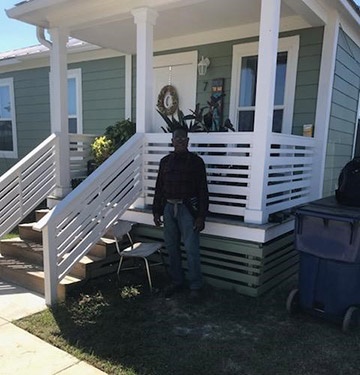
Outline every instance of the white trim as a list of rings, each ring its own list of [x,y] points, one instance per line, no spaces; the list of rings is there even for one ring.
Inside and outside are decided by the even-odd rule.
[[[154,68],[167,67],[171,65],[172,66],[188,64],[193,64],[197,65],[197,51],[190,51],[188,52],[184,52],[169,54],[164,55],[154,56]]]
[[[18,156],[17,133],[15,107],[14,85],[13,78],[2,78],[4,79],[0,79],[0,86],[7,86],[9,89],[9,93],[11,112],[12,133],[13,143],[13,151],[4,151],[0,150],[0,157],[3,158],[17,158]]]
[[[354,137],[352,154],[352,158],[354,158],[355,154],[356,147],[357,143],[360,143],[360,136],[358,140],[358,130],[360,119],[360,93],[359,91],[358,102],[358,107],[356,119],[355,126]]]
[[[193,47],[199,45],[210,44],[229,41],[230,40],[239,40],[254,37],[259,37],[260,22],[255,22],[250,24],[202,32],[189,35],[170,38],[168,39],[158,40],[154,42],[154,52],[162,51],[174,49],[174,45],[177,48],[182,48]],[[290,17],[282,18],[280,21],[280,33],[314,27],[300,16],[292,16]]]
[[[314,178],[311,185],[312,187],[312,200],[322,197],[324,181],[325,168],[327,145],[329,129],[329,122],[331,110],[331,104],[333,88],[336,55],[339,33],[339,18],[337,12],[333,11],[329,16],[329,22],[325,27],[324,32],[322,52],[317,99],[317,103],[315,119],[314,136],[316,143],[316,156],[314,162]]]
[[[77,133],[82,135],[83,131],[83,118],[82,97],[82,75],[81,68],[76,68],[78,69],[72,69],[68,70],[67,76],[68,80],[72,78],[76,79],[75,80],[76,98],[76,108],[77,116],[76,114],[77,122]],[[70,116],[67,117],[70,118]]]
[[[292,37],[280,38],[278,45],[278,52],[288,52],[286,78],[284,100],[284,109],[282,133],[291,134],[294,104],[296,81],[297,65],[298,61],[299,45],[300,41],[298,36],[294,36]],[[240,81],[241,61],[242,58],[248,56],[258,55],[259,42],[257,42],[234,45],[233,48],[232,73],[231,78],[230,105],[229,116],[236,129],[238,126],[238,110]]]
[[[126,55],[125,58],[125,119],[129,119],[132,120],[132,56],[130,55]]]

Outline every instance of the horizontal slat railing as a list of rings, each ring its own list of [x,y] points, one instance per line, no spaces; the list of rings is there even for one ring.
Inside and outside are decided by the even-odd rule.
[[[250,133],[235,133],[191,133],[190,136],[189,150],[196,153],[202,157],[206,165],[209,191],[210,197],[210,213],[223,214],[239,216],[243,216],[249,191],[249,172],[251,164],[253,135]],[[171,145],[171,134],[166,133],[162,134],[146,134],[146,143],[144,153],[144,180],[145,204],[152,204],[157,173],[160,159],[174,149]]]
[[[66,275],[75,263],[90,250],[93,245],[105,234],[116,219],[121,216],[140,195],[142,190],[142,162],[144,134],[136,134],[115,153],[95,170],[88,178],[69,194],[48,214],[37,223],[33,228],[43,232],[45,279],[45,297],[47,305],[56,302],[57,296],[57,285]]]
[[[236,133],[190,133],[189,149],[202,157],[206,165],[208,184],[210,196],[210,214],[223,214],[238,217],[244,217],[252,187],[251,170],[258,168],[253,155],[253,133]],[[287,209],[308,201],[310,196],[311,180],[313,175],[314,139],[305,137],[273,133],[271,137],[268,153],[268,169],[264,174],[266,190],[266,194],[255,199],[265,202],[262,205],[266,215]],[[171,143],[171,134],[146,134],[146,141],[144,153],[144,181],[145,203],[151,206],[153,198],[156,178],[160,159],[173,150]]]
[[[52,134],[30,153],[0,177],[0,237],[11,231],[15,227],[49,195],[55,188],[55,169],[56,135]]]
[[[91,144],[96,136],[92,135],[78,134],[69,134],[70,160],[70,170],[71,178],[76,179],[86,178],[88,170],[88,163],[91,158]]]
[[[308,202],[311,192],[311,182],[313,175],[314,151],[315,143],[313,138],[280,134],[272,134],[269,152],[269,161],[267,173],[263,175],[267,178],[266,203],[266,209],[268,214],[288,209],[300,204]]]

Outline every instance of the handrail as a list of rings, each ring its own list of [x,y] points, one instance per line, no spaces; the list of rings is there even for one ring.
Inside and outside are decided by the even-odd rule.
[[[55,189],[55,163],[56,135],[52,134],[34,149],[30,153],[11,168],[0,177],[0,238],[14,228],[30,213]]]
[[[105,234],[116,219],[121,216],[140,195],[142,191],[142,152],[144,140],[144,135],[138,132],[115,153],[101,165],[86,179],[86,183],[82,183],[65,197],[54,209],[34,225],[34,229],[43,231],[45,287],[45,299],[48,306],[57,301],[57,284],[65,277],[76,262],[83,257],[100,238]]]

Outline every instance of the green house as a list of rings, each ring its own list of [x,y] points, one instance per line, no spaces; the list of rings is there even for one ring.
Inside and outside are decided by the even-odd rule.
[[[170,135],[162,130],[165,124],[156,110],[156,105],[177,115],[179,110],[187,114],[198,105],[206,107],[212,95],[221,93],[220,122],[214,122],[209,132],[191,133],[190,150],[200,153],[206,163],[210,196],[210,213],[201,240],[201,256],[204,276],[210,284],[257,296],[297,272],[297,254],[293,247],[294,219],[291,214],[293,208],[309,201],[334,194],[341,169],[350,159],[360,154],[359,119],[360,63],[360,10],[352,0],[255,0],[251,2],[235,0],[141,0],[126,1],[102,0],[28,0],[7,10],[8,17],[33,25],[40,45],[0,54],[0,237],[9,232],[46,198],[50,212],[32,227],[41,234],[44,251],[45,297],[49,305],[57,300],[57,286],[77,262],[91,250],[119,217],[138,223],[135,230],[137,236],[149,240],[162,239],[162,231],[152,225],[151,205],[159,160],[171,150]],[[122,119],[136,121],[136,134],[88,177],[86,171],[89,154],[89,144],[109,126]],[[72,190],[71,181],[75,178],[86,178],[79,186]],[[235,131],[220,127],[226,119],[230,119]]]

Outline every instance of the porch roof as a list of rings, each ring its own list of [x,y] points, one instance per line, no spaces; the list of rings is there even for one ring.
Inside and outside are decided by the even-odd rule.
[[[154,30],[155,50],[158,42],[177,37],[184,37],[209,32],[215,30],[221,30],[225,33],[229,30],[245,26],[251,29],[252,35],[258,35],[259,29],[261,0],[225,0],[221,1],[215,0],[104,0],[100,2],[96,0],[32,0],[22,2],[7,11],[9,17],[47,29],[60,27],[66,29],[69,36],[103,47],[112,49],[126,53],[136,53],[136,27],[131,11],[136,8],[148,6],[159,13]],[[284,31],[295,27],[300,28],[323,25],[326,21],[326,11],[316,2],[308,2],[296,0],[283,0],[281,4],[281,19],[280,30]],[[348,12],[356,13],[346,0],[337,0],[333,3],[338,7],[344,7],[344,1],[349,6]]]

